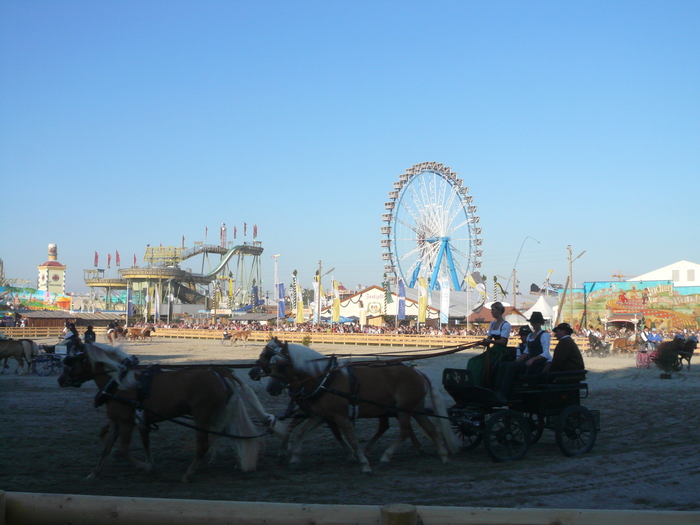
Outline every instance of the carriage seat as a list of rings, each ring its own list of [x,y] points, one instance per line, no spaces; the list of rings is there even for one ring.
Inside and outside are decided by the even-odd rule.
[[[579,384],[583,386],[588,386],[583,383],[586,377],[587,370],[578,370],[576,371],[570,371],[552,372],[545,374],[536,374],[520,376],[516,379],[515,386],[515,390],[525,390],[535,388],[543,388],[555,390],[570,387],[574,384]]]

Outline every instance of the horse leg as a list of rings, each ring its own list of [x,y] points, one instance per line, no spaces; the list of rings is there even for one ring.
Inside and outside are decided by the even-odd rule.
[[[365,455],[369,454],[378,440],[390,427],[388,416],[381,416],[379,419],[379,426],[377,431],[373,437],[368,442],[364,449]],[[422,444],[415,434],[412,427],[408,426],[410,431],[408,436],[417,452],[421,455],[423,453]]]
[[[414,417],[420,426],[432,441],[434,442],[440,456],[442,463],[447,463],[448,459],[448,451],[444,443],[445,436],[438,426],[437,428],[425,414],[415,414]]]
[[[328,421],[329,428],[338,442],[339,442],[347,454],[347,461],[355,461],[356,457],[353,450],[345,440],[342,435],[337,425],[333,422]]]
[[[139,432],[143,448],[144,448],[147,463],[153,465],[154,463],[151,450],[150,434],[150,430],[139,427]]]
[[[186,483],[190,482],[195,471],[203,461],[207,451],[209,450],[209,446],[208,433],[206,432],[197,431],[197,441],[195,457],[182,479],[182,482]]]
[[[130,421],[121,423],[119,430],[120,437],[119,450],[120,455],[129,462],[136,468],[145,472],[151,472],[153,468],[153,465],[148,463],[142,462],[131,456],[130,451],[131,438],[134,426],[135,426],[133,419]]]
[[[350,420],[346,417],[338,417],[335,418],[335,423],[337,424],[338,428],[348,444],[354,451],[356,456],[362,467],[362,473],[367,474],[371,474],[372,472],[367,458],[360,447]]]
[[[380,463],[389,463],[395,452],[407,437],[413,432],[410,424],[411,416],[409,413],[400,411],[397,417],[400,427],[399,437],[387,448],[380,459]]]
[[[100,430],[100,435],[105,437],[103,444],[103,450],[99,458],[96,466],[86,479],[95,479],[101,472],[103,468],[105,460],[110,453],[119,435],[119,426],[114,422],[109,422],[106,434],[103,434],[104,428]]]
[[[16,359],[18,363],[18,368],[17,366],[16,373],[19,375],[24,375],[24,364],[22,359],[22,355],[20,354],[19,356],[15,356]]]
[[[367,443],[364,448],[364,452],[366,455],[369,454],[377,442],[380,438],[390,427],[388,416],[380,416],[378,428],[376,432],[373,436]]]
[[[311,417],[294,426],[298,428],[294,434],[288,433],[290,444],[288,450],[290,457],[289,463],[292,467],[297,466],[301,463],[300,454],[301,454],[303,439],[307,433],[315,429],[323,423],[322,418]]]

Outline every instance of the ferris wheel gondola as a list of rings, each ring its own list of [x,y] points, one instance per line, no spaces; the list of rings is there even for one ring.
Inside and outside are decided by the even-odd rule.
[[[413,166],[405,171],[393,185],[394,190],[389,192],[389,200],[385,204],[386,211],[381,217],[385,224],[381,227],[384,267],[385,273],[394,283],[401,277],[408,287],[415,288],[420,277],[424,277],[429,284],[430,289],[440,288],[439,282],[447,280],[452,290],[465,290],[467,286],[465,279],[469,274],[481,267],[481,228],[477,226],[480,218],[475,215],[477,208],[462,181],[450,168],[436,162],[424,162]]]

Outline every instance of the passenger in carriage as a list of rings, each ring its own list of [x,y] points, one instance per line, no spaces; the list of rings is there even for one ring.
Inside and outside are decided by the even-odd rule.
[[[495,392],[497,399],[501,402],[506,402],[511,392],[517,376],[522,375],[535,375],[542,374],[547,364],[551,362],[550,345],[551,338],[550,334],[542,329],[545,321],[541,312],[534,312],[529,320],[533,327],[531,331],[528,326],[521,327],[519,333],[524,340],[524,345],[519,345],[515,362],[504,362],[499,365]]]
[[[568,323],[561,323],[552,329],[553,332],[558,341],[554,351],[551,363],[545,366],[545,372],[576,371],[585,369],[583,357],[576,343],[571,337],[573,330]]]

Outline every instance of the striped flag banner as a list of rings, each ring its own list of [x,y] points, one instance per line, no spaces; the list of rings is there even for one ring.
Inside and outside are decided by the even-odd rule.
[[[448,277],[444,275],[439,279],[440,291],[440,324],[448,324],[449,320],[449,314],[450,292],[449,282]]]

